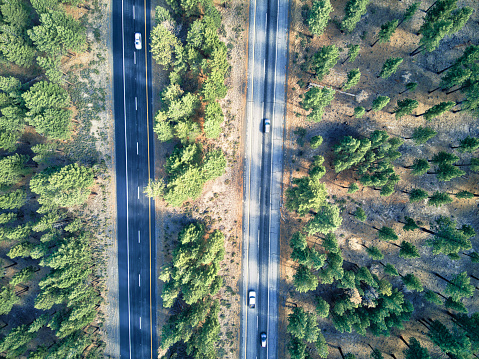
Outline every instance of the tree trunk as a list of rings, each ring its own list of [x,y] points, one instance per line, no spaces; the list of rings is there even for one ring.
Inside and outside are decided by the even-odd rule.
[[[408,91],[408,89],[405,90],[399,93],[400,94],[402,94]]]
[[[463,86],[459,88],[451,91],[446,92],[446,95],[456,92],[465,88],[465,86]]]
[[[422,48],[425,45],[421,45],[412,52],[411,51],[410,56],[415,56],[420,53]]]
[[[343,359],[345,358],[342,350],[340,346],[338,346],[338,349],[342,358]]]
[[[425,12],[427,13],[436,3],[438,1],[435,1]]]
[[[428,94],[430,94],[436,91],[442,87],[438,87],[430,91],[428,91]]]
[[[453,64],[449,66],[442,70],[438,72],[435,73],[438,75],[439,75],[451,68],[456,64]]]
[[[413,115],[416,117],[420,117],[424,115],[425,113],[425,112],[421,114],[419,114]]]
[[[445,280],[447,283],[452,284],[449,280],[439,274],[435,272],[432,272],[433,274],[441,279]]]
[[[399,335],[399,339],[401,339],[401,340],[408,348],[410,347],[408,343],[403,337],[402,335]]]
[[[351,57],[349,56],[345,57],[347,58],[341,63],[343,64]]]
[[[379,37],[377,40],[376,38],[376,41],[371,45],[369,46],[373,47],[375,46],[375,44],[379,41]]]

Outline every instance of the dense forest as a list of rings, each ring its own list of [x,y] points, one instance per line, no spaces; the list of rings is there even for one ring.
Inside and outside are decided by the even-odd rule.
[[[307,33],[298,35],[305,53],[293,56],[293,63],[300,68],[298,85],[304,89],[298,97],[298,105],[304,112],[296,114],[313,124],[321,123],[330,114],[331,106],[343,94],[355,97],[361,92],[363,67],[353,63],[362,55],[383,58],[380,70],[367,79],[373,87],[380,81],[403,82],[403,89],[393,98],[391,93],[374,93],[367,106],[355,106],[344,127],[356,125],[352,119],[365,123],[369,131],[362,131],[360,126],[327,139],[319,135],[315,125],[306,125],[312,130],[309,136],[304,128],[295,129],[299,151],[292,163],[301,160],[302,176],[292,176],[291,185],[285,192],[285,205],[289,213],[289,270],[295,293],[288,300],[296,303],[287,311],[287,353],[294,359],[335,356],[344,358],[371,357],[429,358],[441,352],[451,358],[473,358],[479,355],[479,314],[477,310],[477,264],[479,260],[476,237],[477,223],[468,218],[476,216],[477,190],[473,180],[479,171],[479,136],[465,134],[458,138],[443,136],[448,141],[430,145],[439,133],[435,121],[446,114],[464,114],[473,119],[470,132],[477,134],[477,119],[479,115],[479,47],[468,42],[460,48],[462,54],[446,67],[430,71],[441,78],[439,86],[425,91],[431,100],[441,90],[441,100],[425,108],[417,98],[419,80],[399,80],[398,74],[411,71],[418,57],[435,54],[444,39],[450,38],[463,29],[473,13],[473,8],[458,5],[456,0],[437,0],[427,6],[423,1],[409,2],[402,13],[384,11],[381,15],[394,13],[373,36],[368,36],[364,26],[360,38],[355,33],[355,29],[368,12],[379,11],[376,3],[369,0],[348,0],[342,18],[330,15],[335,10],[329,0],[304,2],[301,12]],[[388,55],[387,45],[400,27],[408,26],[412,18],[420,23],[417,47],[404,58]],[[376,114],[389,114],[388,122],[401,121],[409,117],[415,117],[416,128],[409,124],[378,127]],[[346,352],[342,347],[347,340],[368,343],[369,348]],[[376,346],[376,337],[394,337],[407,349],[399,349],[400,345]],[[328,76],[332,72],[345,74],[342,84],[330,85],[334,76]],[[458,202],[462,204],[467,217],[455,216]],[[436,258],[442,261],[443,267],[429,269]],[[401,128],[412,134],[404,137],[397,134]],[[350,62],[355,68],[348,71],[341,67]],[[341,55],[346,37],[348,54]],[[332,37],[342,45],[326,44]],[[380,205],[385,214],[374,212]],[[365,37],[372,39],[364,49]],[[328,37],[320,37],[329,27]],[[305,144],[304,137],[309,137],[309,144]],[[402,32],[414,31],[405,27]],[[317,52],[310,53],[318,45]]]
[[[86,206],[99,179],[104,177],[105,167],[100,164],[93,139],[87,135],[101,105],[102,96],[90,83],[90,96],[85,102],[82,84],[88,79],[91,69],[84,69],[80,80],[75,70],[66,75],[64,63],[91,49],[91,44],[87,39],[88,17],[75,18],[72,13],[82,6],[92,14],[101,10],[98,6],[91,8],[79,0],[9,0],[0,2],[0,128],[0,204],[1,238],[0,261],[1,270],[0,293],[0,353],[7,358],[102,358],[104,343],[100,335],[103,318],[101,311],[104,267],[103,244],[98,235],[99,226],[89,215]],[[76,146],[79,137],[83,142],[83,149]]]

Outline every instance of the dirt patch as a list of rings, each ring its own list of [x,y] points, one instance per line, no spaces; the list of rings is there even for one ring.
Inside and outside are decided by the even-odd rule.
[[[419,203],[409,203],[407,195],[400,191],[420,187],[430,192],[437,190],[454,193],[464,189],[476,193],[478,175],[466,170],[466,176],[439,183],[433,174],[414,178],[404,166],[411,165],[415,157],[430,158],[439,151],[450,151],[449,147],[468,135],[475,136],[479,134],[477,119],[467,113],[448,113],[427,123],[422,117],[406,116],[397,121],[391,112],[399,99],[414,98],[420,103],[414,113],[418,114],[441,101],[460,101],[463,96],[458,92],[448,95],[440,91],[427,94],[438,85],[441,77],[434,72],[449,66],[463,51],[469,40],[476,42],[479,31],[478,14],[474,13],[464,29],[444,39],[436,51],[412,57],[408,54],[418,46],[419,38],[416,34],[422,22],[423,12],[416,13],[411,21],[401,25],[388,43],[371,46],[382,23],[401,17],[412,1],[372,0],[367,12],[351,35],[342,34],[334,23],[330,23],[322,36],[308,39],[309,32],[303,22],[301,10],[304,5],[312,6],[310,1],[293,0],[291,4],[290,51],[285,151],[284,187],[288,189],[293,178],[305,175],[313,156],[319,154],[325,157],[326,174],[323,178],[330,195],[330,200],[343,208],[343,223],[337,234],[345,260],[372,268],[379,273],[383,273],[377,262],[370,259],[361,244],[377,246],[385,255],[383,262],[393,264],[401,274],[414,273],[426,288],[443,293],[446,283],[432,274],[436,270],[448,278],[463,271],[477,276],[477,269],[465,255],[458,261],[452,261],[441,255],[435,257],[425,242],[428,235],[416,232],[405,232],[397,221],[410,216],[426,225],[440,214],[454,217],[460,225],[468,223],[479,231],[477,201],[456,199],[449,205],[438,208]],[[376,129],[385,130],[392,136],[410,137],[414,128],[420,125],[432,127],[439,134],[425,145],[418,146],[408,139],[400,149],[402,157],[395,162],[395,171],[402,177],[391,197],[380,197],[378,191],[360,186],[360,190],[354,194],[347,194],[347,186],[354,181],[351,170],[336,174],[331,165],[332,157],[331,148],[345,135],[358,135],[367,136]],[[405,346],[398,338],[400,334],[406,338],[414,336],[430,349],[432,355],[441,355],[438,348],[433,346],[425,335],[425,328],[415,320],[422,318],[445,319],[440,308],[425,301],[420,293],[403,291],[415,308],[412,318],[401,331],[395,329],[390,338],[338,333],[328,318],[319,321],[330,350],[329,358],[341,358],[338,347],[345,353],[350,352],[361,358],[370,357],[370,346],[379,348],[383,353],[401,357]],[[358,67],[362,74],[360,83],[347,92],[357,96],[349,96],[337,93],[331,105],[326,108],[322,123],[307,122],[299,103],[307,88],[300,88],[301,81],[306,85],[311,79],[299,66],[322,46],[334,44],[340,48],[340,59],[330,74],[323,79],[320,84],[337,89],[345,82],[347,72]],[[294,262],[290,260],[289,238],[309,220],[283,211],[282,233],[281,276],[280,297],[284,306],[280,308],[280,358],[288,358],[286,345],[289,340],[286,330],[287,319],[292,303],[296,303],[314,312],[314,296],[321,295],[331,304],[330,286],[320,285],[314,293],[299,294],[295,291],[292,281]],[[398,257],[398,248],[378,239],[371,225],[378,227],[385,225],[394,228],[400,240],[405,240],[417,246],[421,255],[419,259],[408,260]],[[368,109],[377,95],[389,96],[392,100],[382,112],[368,112],[362,119],[351,118],[354,108],[360,105]],[[300,147],[293,132],[299,127],[307,128],[306,143],[313,135],[321,135],[325,142],[315,151],[307,145]],[[388,57],[403,57],[404,61],[397,72],[387,80],[377,78],[383,63]],[[360,44],[360,54],[354,62],[342,64],[346,57],[348,44]],[[332,21],[342,20],[346,0],[333,1]],[[368,217],[364,225],[347,213],[352,212],[361,205]],[[477,295],[463,301],[469,311],[478,307],[479,299]],[[401,94],[407,82],[418,82],[415,92]],[[459,6],[468,6],[477,9],[477,1],[458,1]],[[392,279],[393,287],[403,288],[400,279]],[[468,163],[470,155],[460,154],[462,163]],[[422,2],[421,8],[426,9],[433,1]],[[477,239],[472,238],[473,247],[478,249]],[[321,250],[321,241],[317,240],[317,248]],[[313,358],[319,357],[313,352]]]
[[[221,330],[218,351],[219,358],[235,358],[239,356],[240,304],[239,285],[241,278],[241,266],[243,175],[243,126],[245,113],[247,44],[248,32],[248,10],[249,2],[245,0],[233,0],[227,2],[225,6],[217,6],[223,18],[223,23],[219,30],[220,38],[227,45],[229,62],[231,66],[231,71],[225,81],[229,89],[226,97],[220,102],[225,115],[223,131],[217,140],[204,140],[223,150],[228,161],[226,174],[206,184],[202,195],[199,199],[187,203],[181,208],[173,208],[158,200],[155,202],[156,210],[157,273],[163,265],[171,260],[171,253],[179,231],[185,225],[194,219],[205,220],[208,230],[219,229],[225,234],[225,258],[221,265],[220,275],[224,278],[224,286],[216,296],[221,302],[220,320]],[[165,177],[164,166],[166,156],[173,151],[174,144],[158,142],[155,137],[155,178]],[[159,95],[169,77],[153,62],[153,84],[154,114],[159,108]],[[161,329],[170,314],[169,310],[163,308],[161,298],[162,282],[157,282],[157,318],[158,338],[161,333]],[[152,9],[158,5],[165,5],[161,0],[152,1]]]

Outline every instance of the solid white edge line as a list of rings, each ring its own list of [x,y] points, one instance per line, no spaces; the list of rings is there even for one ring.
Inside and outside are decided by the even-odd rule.
[[[273,122],[275,115],[276,92],[277,64],[278,53],[279,19],[279,8],[280,0],[277,0],[277,13],[276,30],[275,53],[275,64],[273,86],[273,102],[272,117],[271,122]],[[270,286],[269,288],[271,265],[271,241],[269,237],[268,262],[268,291],[267,328],[267,332],[270,333]],[[270,148],[271,156],[270,173],[271,171],[270,184],[270,189],[273,189],[273,181],[274,175],[273,171],[274,153],[274,126],[273,129],[271,139],[271,146]],[[268,236],[272,235],[271,234],[271,205],[270,206],[269,217],[269,221]],[[269,195],[269,200],[271,204],[272,193],[272,190],[270,190]],[[269,345],[267,345],[267,359],[269,355]],[[268,334],[268,338],[270,337]]]
[[[139,287],[141,287],[141,274],[137,275],[139,276]]]
[[[135,97],[135,110],[139,109],[138,108],[138,104],[137,97]]]
[[[125,141],[125,166],[126,174],[125,178],[126,182],[126,223],[127,231],[126,235],[127,241],[127,275],[128,283],[127,281],[128,295],[128,317],[129,349],[129,353],[130,359],[132,354],[131,351],[131,320],[130,297],[130,280],[129,275],[130,271],[129,266],[129,226],[128,221],[129,217],[128,204],[128,156],[127,135],[126,112],[126,98],[125,75],[125,51],[124,28],[124,0],[122,0],[122,49],[123,63],[122,61],[123,69],[123,86],[124,108],[124,119]]]
[[[250,224],[250,208],[251,202],[250,198],[251,182],[251,152],[248,157],[248,177],[249,181],[247,184],[249,188],[248,189],[247,205],[248,209],[246,240],[246,265],[245,267],[246,271],[245,276],[246,280],[246,284],[244,289],[243,294],[245,294],[249,285],[248,274],[249,276],[249,246]],[[255,46],[256,30],[256,0],[254,0],[253,32],[252,53],[252,63],[251,65],[254,71]],[[247,311],[245,316],[244,339],[244,351],[245,359],[247,356],[247,351],[248,315]],[[251,130],[251,126],[247,126],[247,138],[252,142]],[[254,85],[253,76],[251,76],[251,90],[252,98],[254,98]],[[249,150],[251,150],[251,144],[250,142]],[[251,118],[248,124],[251,125]],[[253,104],[250,104],[251,109]],[[254,75],[253,71],[251,74]],[[249,67],[248,70],[249,73]]]
[[[138,199],[140,198],[140,191],[139,187],[137,187],[137,191]]]
[[[139,328],[141,331],[141,315],[139,318]]]
[[[136,51],[134,51],[133,55],[134,53],[134,64],[136,64]]]
[[[141,239],[140,234],[140,230],[138,230],[138,243],[142,242],[141,241],[141,240],[140,237]]]
[[[133,5],[133,19],[135,19],[135,5]]]

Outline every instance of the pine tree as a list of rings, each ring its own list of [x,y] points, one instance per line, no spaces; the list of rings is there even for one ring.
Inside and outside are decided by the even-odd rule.
[[[452,199],[447,193],[436,191],[429,197],[428,204],[428,205],[432,206],[439,207],[445,204],[448,204],[452,202]]]
[[[410,273],[401,278],[405,286],[410,290],[414,290],[419,292],[423,291],[423,287],[420,281],[417,277]]]
[[[409,344],[408,348],[404,350],[405,359],[430,359],[430,356],[427,349],[422,347],[421,346],[417,339],[416,339],[412,337],[409,340]]]
[[[318,81],[321,81],[325,75],[329,74],[331,68],[335,66],[337,62],[339,57],[339,53],[338,48],[334,45],[328,45],[324,46],[313,56],[311,68],[315,73],[315,75]]]
[[[316,289],[319,283],[318,281],[318,277],[313,274],[309,268],[303,265],[299,265],[296,270],[295,274],[293,276],[293,282],[298,292],[302,293],[314,290]]]
[[[0,208],[9,210],[18,209],[22,207],[26,203],[27,199],[25,191],[21,189],[17,189],[17,190],[0,195]]]
[[[442,70],[437,72],[438,75],[450,69],[459,65],[467,66],[468,65],[473,63],[479,59],[479,46],[473,45],[468,45],[465,50],[463,54],[451,65]]]
[[[352,32],[361,18],[366,12],[368,3],[369,4],[370,0],[349,0],[345,8],[345,14],[340,26],[341,30],[348,33]]]
[[[370,110],[376,111],[380,111],[389,103],[390,99],[389,97],[385,96],[379,96],[373,101],[372,105],[372,109]]]
[[[399,252],[399,256],[403,258],[408,259],[419,258],[420,256],[419,252],[416,246],[405,241],[402,241],[400,245],[401,248]]]
[[[310,146],[312,149],[316,149],[317,148],[322,144],[323,140],[323,138],[319,135],[315,136],[313,136],[310,141]]]
[[[347,80],[345,84],[344,84],[342,88],[343,90],[347,90],[358,84],[361,76],[359,69],[355,69],[348,72],[347,76]]]
[[[348,53],[346,58],[343,62],[343,64],[347,61],[352,62],[356,59],[359,54],[360,49],[360,45],[355,45],[349,44],[348,47],[349,48]]]
[[[296,211],[301,216],[303,216],[311,210],[317,211],[325,204],[327,192],[324,183],[320,182],[320,177],[305,176],[293,179],[293,186],[286,190],[286,208],[291,211]]]
[[[305,95],[303,99],[300,104],[305,111],[312,110],[307,116],[307,119],[314,122],[320,122],[324,113],[324,107],[329,106],[334,98],[335,92],[333,89],[327,88],[311,87]]]
[[[471,353],[471,343],[469,339],[461,332],[456,330],[453,332],[449,331],[446,326],[437,320],[433,320],[430,326],[428,334],[429,338],[445,353],[448,354],[449,353],[457,357],[468,357]]]
[[[413,110],[417,108],[419,104],[417,100],[407,99],[401,101],[399,100],[398,100],[396,108],[394,110],[395,116],[397,120],[406,115],[412,114]]]
[[[308,16],[308,25],[311,32],[312,33],[319,36],[323,33],[326,27],[329,20],[330,14],[334,9],[331,5],[330,0],[315,0],[312,4],[312,6]]]
[[[389,263],[385,265],[384,272],[392,276],[399,276],[399,274],[395,267],[391,264],[389,264]]]
[[[352,115],[356,118],[362,118],[366,112],[365,108],[361,106],[358,106],[354,108],[354,115]]]
[[[456,104],[456,103],[452,101],[447,101],[449,102],[442,102],[430,108],[424,113],[416,116],[417,117],[424,115],[425,121],[429,121],[452,109]]]
[[[461,302],[455,300],[451,297],[448,297],[444,303],[444,304],[447,310],[448,309],[453,310],[458,312],[467,314],[469,312],[468,311],[464,304]]]
[[[465,152],[469,152],[469,153],[473,152],[479,148],[479,138],[467,136],[467,137],[460,141],[460,145],[457,147],[451,147],[454,148],[458,148],[459,152],[463,153]]]
[[[313,235],[319,232],[319,233],[326,234],[330,232],[334,232],[340,226],[342,222],[342,218],[340,215],[340,210],[338,206],[332,205],[326,205],[321,207],[314,217],[306,224],[305,230],[309,235]]]
[[[318,339],[315,344],[316,344],[316,350],[320,358],[327,358],[329,351],[327,343],[323,334],[320,332],[318,336]]]
[[[426,290],[424,293],[424,297],[426,301],[439,305],[442,305],[443,303],[440,298],[440,296],[436,293],[430,290]]]
[[[399,24],[398,26],[404,22],[406,22],[410,20],[417,11],[418,10],[421,3],[421,1],[417,1],[413,3],[407,8],[403,18]]]
[[[381,251],[377,247],[373,246],[369,247],[366,247],[366,251],[369,256],[374,260],[381,260],[385,257],[384,256]]]
[[[412,92],[413,91],[417,88],[418,84],[415,82],[410,82],[405,85],[406,89],[398,94],[402,94],[408,91]]]
[[[70,207],[82,204],[87,200],[91,192],[91,188],[94,183],[94,173],[92,169],[76,164],[72,164],[64,167],[50,167],[32,177],[30,181],[30,187],[31,191],[39,195],[38,202],[47,208],[66,207]]]
[[[288,315],[288,319],[287,332],[293,336],[301,340],[304,339],[307,333],[306,334],[307,319],[308,321],[307,314],[302,307],[294,307],[292,313]]]
[[[403,59],[401,58],[390,58],[385,61],[385,62],[380,73],[377,78],[381,78],[386,79],[396,72],[399,66],[403,61]]]
[[[8,286],[3,286],[2,290],[0,292],[0,315],[8,315],[13,307],[15,305],[19,303],[20,299],[17,295],[16,297],[15,291],[13,286],[7,285]]]
[[[424,127],[420,126],[415,128],[412,137],[413,141],[418,145],[424,144],[425,143],[430,139],[436,136],[437,132],[431,128],[429,127]]]
[[[445,294],[451,296],[453,300],[457,301],[463,298],[473,297],[472,296],[475,290],[474,286],[470,284],[470,278],[466,272],[462,272],[449,281],[446,287]]]
[[[421,201],[429,197],[428,193],[422,189],[418,188],[416,189],[412,189],[409,193],[409,199],[411,203]]]
[[[458,10],[453,12],[451,18],[453,25],[449,33],[453,34],[457,32],[463,28],[469,19],[472,14],[474,10],[471,8],[466,6]]]
[[[407,231],[411,231],[419,228],[419,227],[413,219],[407,216],[405,216],[405,223],[403,227],[403,230]]]
[[[353,214],[355,218],[362,222],[364,222],[367,218],[365,211],[360,207],[357,207],[354,213]]]
[[[378,237],[383,240],[388,241],[393,241],[398,239],[398,237],[395,233],[393,229],[389,227],[384,226],[379,229],[378,230]]]
[[[19,182],[22,177],[31,171],[24,166],[28,160],[28,156],[17,154],[13,155],[4,157],[0,159],[0,189],[3,190],[10,188],[13,185]]]
[[[53,57],[65,54],[67,51],[80,52],[84,51],[86,44],[86,31],[82,24],[64,11],[51,11],[40,14],[40,24],[27,31],[28,35],[36,47],[38,51],[45,52]]]
[[[327,318],[329,315],[329,311],[330,307],[329,303],[325,301],[322,297],[318,296],[316,298],[316,312],[319,317],[323,318]]]
[[[355,183],[353,183],[349,186],[347,194],[348,193],[351,194],[357,192],[359,190],[359,186]]]
[[[454,323],[460,327],[466,334],[473,344],[473,348],[477,348],[479,345],[479,313],[476,312],[470,316],[470,317],[464,314],[460,314],[452,315],[452,319]]]
[[[446,164],[440,164],[437,166],[435,174],[436,174],[436,178],[440,181],[448,181],[457,177],[459,177],[465,175],[465,171],[462,170],[451,164],[444,163]]]
[[[375,347],[371,353],[371,359],[384,359],[384,358],[381,352],[376,348]]]
[[[471,241],[468,239],[476,234],[472,233],[464,228],[456,229],[457,222],[445,216],[441,216],[436,219],[434,227],[433,237],[426,242],[430,246],[432,247],[433,253],[436,255],[441,253],[447,255],[456,255],[461,251],[466,251],[471,249]]]
[[[399,22],[399,20],[391,20],[393,21],[389,21],[382,25],[380,31],[379,31],[377,40],[370,46],[373,47],[377,42],[382,43],[388,42],[394,33],[398,26]]]

